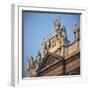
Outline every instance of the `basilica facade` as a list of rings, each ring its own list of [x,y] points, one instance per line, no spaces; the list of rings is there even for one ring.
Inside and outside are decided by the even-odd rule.
[[[50,76],[56,76],[73,75],[80,75],[80,29],[77,25],[77,24],[74,25],[72,29],[74,39],[73,42],[70,42],[68,39],[66,27],[61,25],[60,21],[61,20],[57,19],[53,22],[54,25],[55,33],[49,38],[44,39],[43,42],[43,53],[40,53],[40,51],[38,51],[38,54],[35,60],[33,60],[35,59],[31,56],[28,62],[27,70],[28,74],[28,77],[33,77]]]

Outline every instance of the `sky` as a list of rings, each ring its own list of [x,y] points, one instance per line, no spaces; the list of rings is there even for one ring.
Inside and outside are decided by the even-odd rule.
[[[38,50],[40,50],[41,53],[42,51],[42,45],[41,45],[43,41],[43,39],[50,36],[50,34],[52,35],[55,31],[53,22],[60,17],[60,22],[62,27],[64,25],[66,28],[67,35],[68,37],[68,41],[69,39],[71,43],[74,39],[73,30],[72,31],[74,24],[77,24],[79,28],[80,26],[80,14],[64,13],[56,12],[58,13],[44,12],[28,11],[23,11],[22,15],[23,23],[23,49],[24,52],[23,53],[24,57],[23,55],[23,73],[25,78],[27,75],[27,68],[28,58],[29,60],[30,56],[33,56],[35,58],[37,55]]]

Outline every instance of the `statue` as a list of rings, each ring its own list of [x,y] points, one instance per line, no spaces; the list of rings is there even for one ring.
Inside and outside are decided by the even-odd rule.
[[[57,34],[60,29],[61,25],[59,19],[56,19],[54,22],[54,27]]]
[[[43,44],[43,55],[46,55],[48,50],[48,48],[45,38],[44,39],[42,46]]]
[[[63,28],[63,39],[67,40],[66,28],[63,24],[62,30]]]
[[[76,23],[73,28],[73,31],[75,40],[79,38],[80,36],[80,27],[79,29]]]

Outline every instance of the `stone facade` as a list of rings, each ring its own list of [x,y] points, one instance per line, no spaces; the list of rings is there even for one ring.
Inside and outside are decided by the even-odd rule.
[[[30,59],[29,58],[28,66],[28,70],[27,68],[28,73],[28,77],[32,77],[47,76],[52,76],[69,75],[80,75],[80,28],[76,26],[78,25],[76,24],[75,24],[72,31],[73,31],[74,39],[74,40],[71,44],[70,41],[68,39],[67,35],[66,28],[65,26],[61,26],[61,24],[59,20],[57,18],[54,22],[55,33],[49,38],[48,39],[44,39],[43,44],[43,53],[38,52],[38,57],[37,55],[36,60],[33,60],[33,59],[32,55]]]

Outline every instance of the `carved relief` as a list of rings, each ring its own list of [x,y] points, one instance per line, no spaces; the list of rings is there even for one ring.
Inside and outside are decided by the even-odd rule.
[[[54,38],[52,41],[52,47],[51,45],[52,48],[56,46],[56,42]]]

